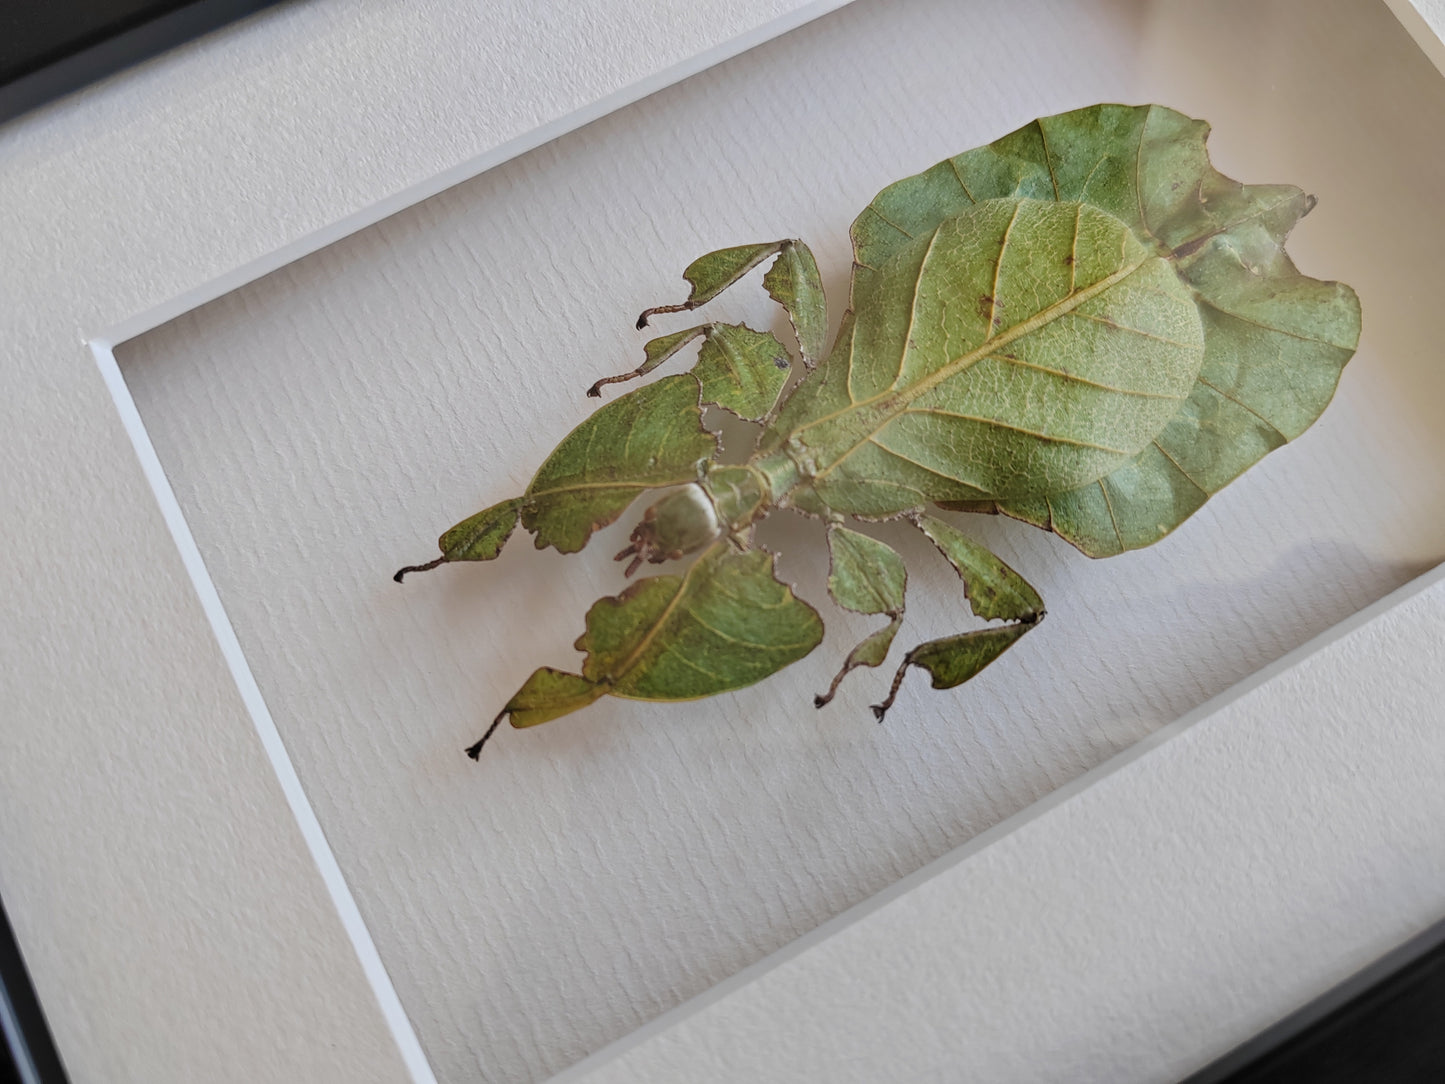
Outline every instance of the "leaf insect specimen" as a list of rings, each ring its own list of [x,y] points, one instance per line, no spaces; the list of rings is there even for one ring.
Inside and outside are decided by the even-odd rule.
[[[854,255],[848,307],[831,350],[826,349],[827,308],[813,254],[797,239],[745,245],[706,254],[682,272],[692,289],[685,302],[649,309],[637,320],[698,309],[753,269],[772,260],[762,284],[791,318],[804,376],[785,394],[795,362],[777,337],[739,325],[703,323],[650,340],[636,370],[597,381],[587,394],[646,375],[698,341],[694,368],[647,384],[606,404],[564,438],[521,495],[487,508],[440,535],[441,558],[396,574],[495,558],[519,521],[538,546],[572,554],[649,490],[666,490],[645,511],[622,554],[628,578],[644,563],[691,562],[594,603],[576,647],[587,655],[578,674],[542,667],[530,676],[468,753],[475,758],[504,717],[520,728],[556,719],[607,695],[647,701],[686,701],[745,687],[808,655],[824,635],[819,614],[775,577],[773,555],[753,543],[754,525],[774,510],[789,509],[827,522],[830,595],[839,606],[886,620],[850,652],[816,706],[826,705],[850,670],[883,664],[904,619],[906,571],[898,553],[846,523],[904,519],[924,534],[958,573],[973,614],[990,623],[909,648],[874,714],[882,720],[910,667],[926,670],[939,690],[965,683],[1041,622],[1043,600],[1019,574],[935,511],[1001,513],[1055,533],[1094,558],[1154,544],[1254,462],[1301,433],[1323,412],[1358,341],[1361,309],[1350,287],[1302,276],[1282,248],[1287,234],[1315,201],[1293,185],[1241,185],[1212,169],[1205,147],[1209,126],[1164,107],[1103,104],[1045,118],[885,188],[851,225]],[[702,425],[702,408],[712,403],[760,425],[752,456],[739,466],[720,463],[718,439]]]

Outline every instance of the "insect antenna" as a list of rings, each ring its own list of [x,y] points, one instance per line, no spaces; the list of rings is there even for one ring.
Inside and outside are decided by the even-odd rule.
[[[625,578],[631,578],[644,561],[644,555],[638,543],[634,542],[615,556],[614,561],[621,561],[629,557],[633,558],[624,572]]]
[[[507,714],[505,708],[493,721],[481,739],[464,751],[472,760],[479,760],[480,753],[483,747],[497,729],[503,719]]]

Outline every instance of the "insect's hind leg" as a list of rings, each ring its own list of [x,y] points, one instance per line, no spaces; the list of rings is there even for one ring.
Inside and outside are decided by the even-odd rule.
[[[925,642],[908,651],[896,673],[886,699],[872,709],[880,722],[892,705],[909,668],[915,666],[928,670],[934,689],[949,689],[970,680],[1043,619],[1045,611],[1041,597],[1022,577],[991,552],[945,522],[922,514],[910,518],[944,555],[964,581],[966,595],[975,614],[987,620],[1002,620],[1006,623]]]
[[[829,528],[828,539],[831,565],[828,586],[830,595],[837,604],[858,613],[888,615],[889,623],[868,636],[852,650],[825,693],[814,696],[815,707],[821,708],[832,700],[844,677],[857,666],[881,666],[902,623],[906,586],[906,570],[900,556],[884,543],[834,524]]]

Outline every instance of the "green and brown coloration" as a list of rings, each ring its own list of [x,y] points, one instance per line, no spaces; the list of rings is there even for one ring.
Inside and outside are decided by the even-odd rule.
[[[846,520],[904,519],[920,528],[958,572],[974,614],[990,624],[908,650],[876,715],[883,718],[910,666],[925,669],[938,689],[971,679],[1044,617],[1043,600],[1013,569],[929,509],[1003,513],[1056,533],[1090,556],[1108,556],[1157,542],[1260,457],[1303,432],[1323,411],[1358,340],[1360,308],[1350,287],[1301,276],[1283,250],[1286,235],[1314,201],[1294,186],[1242,186],[1213,170],[1204,148],[1209,126],[1158,106],[1099,105],[1044,119],[884,189],[853,224],[854,263],[848,311],[825,358],[827,311],[815,259],[799,240],[721,249],[688,266],[689,299],[641,315],[692,311],[771,258],[764,285],[791,317],[805,374],[785,395],[793,359],[776,337],[738,325],[704,324],[652,340],[638,369],[598,381],[590,390],[644,375],[701,338],[694,370],[642,387],[601,408],[560,443],[522,496],[495,505],[441,535],[442,558],[396,575],[452,561],[494,559],[519,520],[540,547],[576,552],[647,490],[672,489],[649,507],[619,558],[637,567],[696,555],[684,572],[645,579],[591,607],[578,648],[587,654],[580,675],[543,668],[531,676],[469,752],[474,757],[504,717],[520,728],[558,718],[607,694],[655,702],[693,699],[747,686],[811,652],[824,634],[818,614],[775,578],[772,556],[753,544],[754,525],[774,510],[791,509],[829,523],[830,595],[842,607],[888,621],[854,648],[817,706],[827,703],[849,670],[882,665],[903,620],[906,571],[891,548],[843,525]],[[722,465],[701,409],[712,403],[760,425],[755,451],[744,465]]]

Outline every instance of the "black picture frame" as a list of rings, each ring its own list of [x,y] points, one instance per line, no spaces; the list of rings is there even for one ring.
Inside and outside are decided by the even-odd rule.
[[[0,1084],[67,1084],[68,1080],[48,1025],[39,1003],[3,905],[0,900],[0,1042]]]
[[[1445,924],[1444,920],[1379,959],[1327,993],[1186,1079],[1182,1084],[1357,1084],[1371,1080],[1393,1084],[1438,1084],[1445,1079]]]

